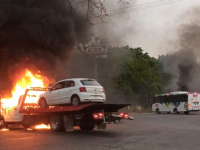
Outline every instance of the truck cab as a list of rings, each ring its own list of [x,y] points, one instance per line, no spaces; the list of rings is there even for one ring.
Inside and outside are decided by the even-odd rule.
[[[20,107],[22,102],[23,96],[20,96],[20,97],[18,101],[18,105],[14,107],[10,108],[11,107],[5,108],[3,108],[2,114],[4,117],[5,124],[6,123],[11,123],[9,124],[16,123],[14,124],[18,123],[21,123],[23,120],[23,114],[19,113]]]

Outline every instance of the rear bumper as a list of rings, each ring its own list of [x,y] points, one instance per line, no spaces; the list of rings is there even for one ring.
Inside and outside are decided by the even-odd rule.
[[[97,95],[99,94],[93,95],[86,93],[82,93],[84,94],[79,95],[80,101],[83,102],[105,102],[106,101],[106,97],[105,94],[101,94]]]
[[[103,99],[84,99],[80,102],[105,102],[107,100]]]

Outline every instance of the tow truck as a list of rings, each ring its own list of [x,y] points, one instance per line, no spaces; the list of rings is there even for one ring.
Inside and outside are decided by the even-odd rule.
[[[3,115],[4,117],[3,121],[4,127],[8,127],[9,124],[18,124],[23,125],[26,129],[33,125],[46,124],[46,125],[50,124],[51,131],[64,131],[69,132],[74,131],[74,126],[79,126],[81,130],[94,130],[95,126],[99,129],[106,129],[106,125],[113,123],[117,124],[124,123],[120,120],[125,119],[134,120],[135,118],[130,116],[126,113],[119,112],[119,109],[123,108],[128,106],[130,104],[108,104],[88,103],[84,103],[77,106],[65,105],[67,106],[50,106],[47,108],[40,108],[37,103],[33,104],[25,103],[27,99],[32,95],[32,97],[37,97],[33,94],[37,93],[45,92],[49,88],[30,88],[25,90],[25,94],[19,98],[18,106],[11,108],[7,108],[3,109]]]

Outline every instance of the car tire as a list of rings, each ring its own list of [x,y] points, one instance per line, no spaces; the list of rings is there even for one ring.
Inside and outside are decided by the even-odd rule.
[[[50,126],[52,131],[56,132],[60,131],[64,131],[64,120],[62,116],[57,115],[53,115],[50,119]]]
[[[45,98],[41,98],[39,101],[39,104],[40,108],[48,108],[48,105]]]
[[[72,106],[76,106],[80,105],[80,98],[79,97],[75,95],[76,96],[72,96],[71,100],[71,104]]]

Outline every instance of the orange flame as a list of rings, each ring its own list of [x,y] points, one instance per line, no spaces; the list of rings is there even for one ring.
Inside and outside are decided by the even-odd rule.
[[[48,81],[47,78],[42,76],[38,74],[34,75],[28,70],[26,70],[24,76],[21,77],[17,82],[12,91],[12,97],[8,98],[3,98],[2,101],[2,107],[5,108],[9,108],[17,106],[18,104],[19,97],[22,95],[24,95],[25,91],[27,88],[36,87],[45,87],[44,80]],[[37,103],[37,102],[39,95],[38,95],[33,98],[28,98],[28,101],[24,103]],[[41,94],[41,93],[42,92],[38,93]]]
[[[9,131],[9,129],[3,128],[4,129],[0,129],[0,131]]]
[[[34,128],[37,129],[50,129],[50,125],[40,124],[42,125],[38,125]]]

